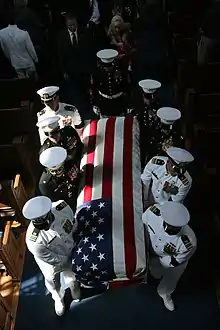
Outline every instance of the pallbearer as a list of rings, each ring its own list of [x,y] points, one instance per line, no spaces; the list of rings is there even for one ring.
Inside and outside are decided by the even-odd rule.
[[[80,169],[80,165],[78,161],[75,162],[67,160],[67,152],[64,148],[60,147],[52,147],[47,149],[41,153],[39,158],[40,162],[45,168],[41,176],[39,183],[39,189],[42,195],[49,197],[53,201],[61,199],[65,200],[69,204],[73,210],[75,210],[77,194],[78,182],[79,175]]]
[[[155,80],[147,79],[139,81],[139,85],[143,91],[143,99],[142,104],[137,111],[137,116],[139,120],[141,133],[141,144],[142,164],[143,167],[146,162],[147,155],[152,153],[153,146],[155,142],[155,131],[158,125],[159,121],[156,113],[159,107],[158,101],[155,96],[156,91],[161,87],[161,83]]]
[[[142,217],[146,229],[149,235],[151,244],[149,263],[149,268],[153,277],[160,280],[157,290],[158,294],[162,299],[165,307],[170,311],[175,311],[175,306],[172,297],[174,291],[180,278],[187,266],[189,260],[195,252],[197,244],[196,236],[193,231],[188,225],[190,218],[190,214],[184,205],[176,202],[166,202],[162,205],[154,204],[146,210]]]
[[[67,152],[67,159],[76,162],[80,162],[81,158],[82,151],[83,145],[77,132],[73,127],[69,125],[65,126],[61,129],[59,123],[60,117],[56,116],[52,116],[54,117],[49,117],[39,122],[38,122],[37,126],[43,131],[47,138],[40,149],[40,154],[45,150],[51,147],[59,146],[64,148]]]
[[[70,288],[73,300],[78,302],[80,298],[80,287],[78,282],[76,281],[75,276],[71,269],[71,254],[75,244],[73,237],[73,235],[77,228],[77,224],[74,218],[73,210],[62,200],[52,203],[50,199],[44,196],[40,196],[30,199],[24,206],[22,212],[24,217],[30,221],[26,235],[26,242],[28,249],[33,255],[35,260],[42,272],[45,280],[46,287],[51,294],[55,304],[55,311],[58,316],[62,316],[65,311],[64,296],[65,292],[61,285],[61,280],[60,276],[62,271],[65,282]]]
[[[78,110],[75,106],[59,102],[59,86],[47,86],[37,91],[37,93],[40,97],[42,102],[45,106],[41,111],[37,113],[38,121],[39,122],[48,117],[56,116],[60,117],[59,123],[61,128],[67,125],[73,126],[80,134],[84,124]],[[46,138],[44,133],[39,127],[39,133],[41,145],[42,145]]]
[[[166,150],[170,147],[179,147],[184,148],[184,139],[181,133],[180,127],[177,122],[181,117],[181,112],[177,109],[170,107],[161,107],[157,112],[157,117],[159,118],[160,122],[155,132],[155,148],[154,155],[162,155],[166,153]]]
[[[192,183],[192,179],[190,175],[187,170],[187,165],[193,161],[194,157],[186,150],[179,148],[175,147],[171,147],[166,150],[167,157],[161,156],[156,156],[151,159],[146,165],[141,178],[143,185],[144,196],[145,206],[150,205],[154,203],[162,203],[166,201],[173,201],[183,203],[183,202],[191,187]]]
[[[93,86],[92,85],[93,108],[95,113],[100,116],[104,116],[108,117],[113,116],[119,116],[125,114],[127,110],[125,98],[125,95],[127,91],[127,73],[117,60],[118,52],[112,49],[105,49],[98,52],[97,56],[100,61],[96,74],[94,74],[92,78]]]

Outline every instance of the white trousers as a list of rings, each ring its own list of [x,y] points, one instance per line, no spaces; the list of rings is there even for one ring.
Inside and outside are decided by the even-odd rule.
[[[184,271],[187,266],[188,262],[186,262],[176,267],[174,267],[166,268],[161,265],[159,258],[159,257],[154,256],[156,257],[150,257],[149,262],[149,269],[153,277],[158,279],[161,278],[161,280],[158,287],[158,293],[161,295],[171,295],[174,291],[180,278]]]
[[[44,277],[45,281],[45,285],[48,290],[52,295],[53,300],[59,300],[63,298],[65,293],[65,291],[61,286],[61,273],[63,273],[64,280],[66,286],[72,287],[76,281],[74,273],[73,273],[71,268],[71,264],[67,267],[64,268],[51,265],[37,258],[35,258],[36,262],[38,265]]]

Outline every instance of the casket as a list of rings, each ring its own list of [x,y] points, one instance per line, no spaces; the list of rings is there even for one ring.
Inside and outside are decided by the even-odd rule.
[[[81,163],[81,175],[77,205],[76,218],[80,227],[76,235],[77,246],[73,253],[73,271],[77,274],[80,281],[85,284],[94,284],[94,280],[118,284],[127,285],[145,277],[147,268],[147,247],[142,219],[143,208],[142,197],[141,170],[139,140],[139,126],[135,117],[115,117],[91,121],[86,124],[83,134],[84,151]]]

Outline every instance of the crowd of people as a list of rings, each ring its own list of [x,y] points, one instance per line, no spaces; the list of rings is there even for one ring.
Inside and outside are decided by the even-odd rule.
[[[181,112],[171,107],[163,107],[155,95],[162,84],[158,81],[150,79],[140,80],[139,87],[143,91],[137,107],[132,98],[132,86],[133,55],[136,51],[135,42],[132,31],[134,21],[138,17],[141,4],[138,1],[135,5],[112,3],[110,14],[102,16],[98,1],[89,1],[87,14],[78,16],[73,12],[60,12],[60,18],[65,25],[55,34],[56,46],[57,64],[63,81],[76,87],[81,96],[93,110],[97,118],[107,118],[113,116],[136,116],[139,122],[142,171],[141,180],[143,185],[144,199],[143,224],[150,241],[150,271],[154,278],[162,278],[158,287],[158,293],[167,309],[171,311],[175,309],[172,294],[180,278],[196,248],[196,236],[188,224],[191,216],[183,203],[191,187],[192,179],[186,168],[195,158],[184,147],[185,143],[180,124]],[[40,195],[28,201],[23,208],[23,215],[31,221],[27,231],[27,245],[45,277],[45,284],[55,302],[56,315],[63,315],[65,310],[64,295],[60,281],[60,273],[64,271],[64,277],[69,281],[73,300],[78,301],[80,297],[80,284],[76,279],[72,270],[71,252],[76,246],[73,235],[77,230],[77,224],[74,217],[80,174],[80,163],[83,147],[81,139],[84,122],[81,110],[73,104],[59,102],[59,86],[46,86],[36,91],[45,107],[38,113],[37,120],[41,147],[39,153],[39,161],[43,167],[39,185]],[[30,19],[30,25],[35,23],[35,28],[23,24],[31,14],[25,3],[17,7],[14,15],[10,15],[9,26],[0,31],[0,44],[4,53],[9,60],[19,78],[28,78],[41,81],[37,71],[38,59],[46,61],[41,49],[51,31],[46,31],[37,19]],[[32,31],[44,29],[44,37],[40,34]]]

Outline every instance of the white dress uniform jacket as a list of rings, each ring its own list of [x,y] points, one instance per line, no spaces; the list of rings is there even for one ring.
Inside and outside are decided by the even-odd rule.
[[[152,182],[151,192],[156,203],[161,203],[165,201],[171,200],[175,202],[183,202],[187,194],[191,187],[192,183],[192,179],[187,170],[183,175],[173,176],[169,174],[166,168],[167,161],[169,157],[157,156],[151,159],[147,164],[141,177],[144,187],[144,197],[147,201],[149,197],[149,190]],[[165,184],[168,183],[170,184],[168,185],[174,187],[177,192],[176,194],[167,193],[164,189]]]
[[[6,56],[9,60],[14,68],[16,69],[35,68],[34,62],[38,62],[38,58],[34,48],[33,44],[29,35],[27,31],[20,30],[16,25],[10,25],[0,31],[0,42],[2,49]]]
[[[59,275],[62,271],[69,270],[68,275],[71,269],[71,264],[68,258],[71,256],[71,252],[74,246],[73,234],[77,226],[75,221],[73,212],[69,206],[63,201],[58,201],[53,203],[52,204],[52,210],[51,210],[55,217],[49,229],[50,230],[39,230],[35,228],[31,221],[26,232],[26,242],[28,249],[33,255],[45,278],[45,284],[49,292],[51,292],[53,299],[62,298],[64,294],[61,290],[60,283],[60,278],[55,275]],[[72,274],[73,278],[72,280],[75,280],[74,274]]]
[[[192,229],[186,224],[177,235],[168,235],[163,228],[163,219],[160,213],[160,205],[155,204],[146,210],[142,217],[142,219],[149,235],[151,247],[150,270],[153,276],[157,278],[163,277],[158,288],[160,294],[170,294],[174,291],[179,279],[186,267],[190,258],[194,253],[196,249],[197,243],[196,237]]]
[[[38,121],[39,122],[45,119],[45,118],[55,116],[55,115],[60,117],[59,125],[61,129],[65,126],[69,125],[76,129],[79,129],[83,127],[83,122],[78,110],[76,107],[68,104],[63,103],[59,103],[59,107],[58,111],[54,111],[49,107],[47,106],[39,112],[37,113]],[[40,143],[43,144],[47,137],[42,129],[43,128],[39,128]]]

